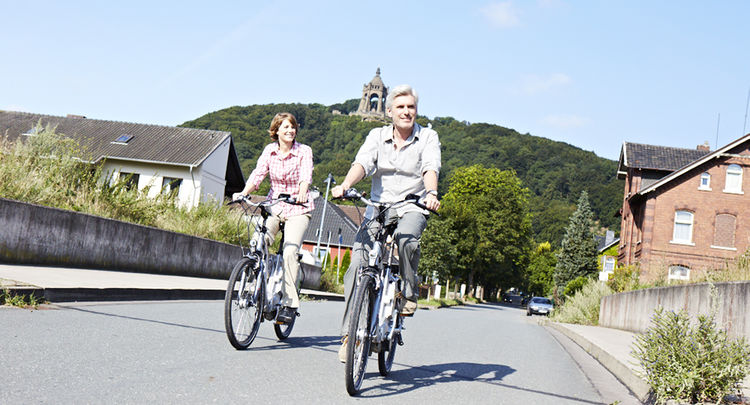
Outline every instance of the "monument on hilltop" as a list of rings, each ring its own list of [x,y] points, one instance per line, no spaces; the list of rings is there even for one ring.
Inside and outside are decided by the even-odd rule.
[[[380,76],[380,68],[378,67],[374,78],[368,83],[363,86],[362,96],[357,111],[351,114],[362,116],[364,120],[375,120],[382,121],[387,120],[386,113],[385,102],[387,95],[388,89],[384,84]]]

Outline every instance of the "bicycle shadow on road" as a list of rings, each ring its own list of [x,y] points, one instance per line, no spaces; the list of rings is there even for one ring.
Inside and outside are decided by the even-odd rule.
[[[392,396],[435,385],[456,382],[477,382],[495,385],[499,387],[543,395],[550,397],[550,403],[554,403],[556,399],[574,400],[586,404],[599,404],[599,403],[550,392],[521,387],[516,385],[502,383],[503,378],[517,371],[516,369],[505,365],[458,362],[413,367],[408,365],[402,364],[407,369],[394,370],[386,377],[381,377],[378,372],[366,373],[364,385],[368,385],[361,390],[359,396],[363,398],[376,398]]]
[[[413,367],[403,364],[407,369],[394,370],[386,377],[380,377],[379,373],[369,373],[365,376],[366,380],[370,380],[373,385],[362,390],[359,396],[376,398],[399,394],[438,384],[469,381],[491,383],[499,383],[506,376],[515,372],[516,370],[505,365],[458,362]],[[368,394],[371,391],[378,391]]]

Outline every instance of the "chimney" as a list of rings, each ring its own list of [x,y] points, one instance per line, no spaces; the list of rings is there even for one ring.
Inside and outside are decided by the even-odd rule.
[[[700,145],[697,146],[697,150],[708,152],[710,152],[710,145],[708,141],[705,141],[704,144]]]
[[[69,114],[67,114],[67,118],[85,119],[86,117],[81,115]]]

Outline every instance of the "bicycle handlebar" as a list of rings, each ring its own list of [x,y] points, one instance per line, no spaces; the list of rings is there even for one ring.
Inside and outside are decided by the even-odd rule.
[[[288,194],[282,192],[277,198],[273,198],[255,203],[251,201],[250,197],[243,195],[237,200],[232,200],[226,204],[229,205],[240,203],[244,203],[253,206],[257,207],[263,205],[271,206],[276,204],[282,202],[294,205],[307,206],[305,203],[301,203],[297,202],[295,198]]]
[[[370,200],[365,197],[366,193],[365,192],[361,192],[354,188],[350,188],[343,192],[342,197],[334,197],[333,200],[359,200],[365,203],[367,206],[380,207],[384,206],[388,208],[391,208],[397,205],[405,203],[411,203],[422,209],[424,209],[439,216],[441,215],[436,211],[427,207],[421,200],[419,196],[415,194],[408,194],[404,200],[399,201],[392,203],[379,202]]]

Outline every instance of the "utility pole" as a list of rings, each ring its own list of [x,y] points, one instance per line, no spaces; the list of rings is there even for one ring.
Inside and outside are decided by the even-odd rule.
[[[338,259],[337,272],[337,276],[336,280],[338,284],[341,263],[341,257],[342,239],[341,228],[338,228]]]
[[[317,258],[317,262],[319,263],[321,262],[320,255],[320,248],[322,233],[323,225],[325,221],[325,215],[327,206],[328,196],[329,191],[331,183],[336,184],[331,173],[330,172],[325,180],[327,185],[325,194],[324,199],[324,204],[319,228],[318,233],[318,238],[315,250],[315,254]]]

